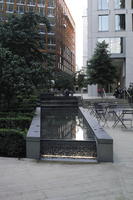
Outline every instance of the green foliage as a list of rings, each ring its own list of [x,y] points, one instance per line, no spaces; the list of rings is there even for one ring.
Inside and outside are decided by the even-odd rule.
[[[49,83],[52,78],[52,72],[53,68],[48,67],[44,67],[46,62],[47,63],[53,62],[51,57],[49,55],[45,54],[40,51],[42,42],[41,41],[42,39],[39,33],[40,29],[39,24],[43,23],[46,31],[46,28],[49,32],[50,28],[49,22],[46,17],[41,17],[33,13],[26,13],[20,16],[13,15],[6,21],[1,21],[0,24],[0,99],[2,106],[7,108],[11,107],[13,103],[17,101],[17,96],[20,95],[24,96],[28,96],[32,94],[38,90],[49,87]]]
[[[18,95],[20,96],[17,96],[15,104],[13,109],[17,111],[18,109],[18,113],[20,111],[24,113],[24,112],[28,112],[33,113],[33,112],[35,109],[37,105],[37,96],[32,96],[34,95],[27,96],[29,97]]]
[[[44,68],[43,66],[38,63],[32,63],[31,76],[32,81],[37,90],[39,90],[43,88],[48,88],[49,90],[50,86],[50,80],[54,79],[53,78],[52,72],[53,74],[53,68],[49,66]]]
[[[50,29],[50,25],[49,22],[46,17],[40,17],[39,15],[32,13],[26,13],[23,15],[13,15],[10,17],[9,17],[8,21],[4,22],[1,21],[0,26],[0,42],[2,46],[2,47],[7,48],[15,54],[16,54],[25,58],[26,62],[26,63],[30,64],[33,60],[36,61],[40,60],[39,61],[44,59],[43,54],[44,53],[41,53],[39,49],[41,49],[41,37],[39,33],[39,23],[44,23],[44,24],[48,30]]]
[[[27,133],[27,131],[23,131],[15,129],[5,128],[0,128],[0,133],[6,133],[11,132],[9,133],[13,132],[17,134],[20,134],[24,136],[25,137]]]
[[[9,50],[4,48],[0,48],[0,94],[4,95],[4,100],[10,102],[13,97],[18,95],[21,94],[30,94],[33,92],[33,88],[31,80],[30,80],[27,72],[28,70],[27,66],[26,68],[25,60],[21,57],[17,55],[15,55],[10,51]]]
[[[0,128],[17,128],[22,130],[30,128],[29,127],[31,122],[31,118],[29,117],[21,116],[17,116],[19,117],[1,117],[0,120]]]
[[[25,157],[26,153],[26,146],[25,135],[24,137],[25,133],[25,132],[20,131],[12,129],[0,129],[0,156],[15,157]]]
[[[77,82],[76,82],[80,89],[81,88],[88,86],[87,85],[86,77],[85,74],[81,74],[79,73],[77,78]]]
[[[11,112],[7,111],[9,112],[0,112],[0,118],[1,118],[5,117],[3,118],[8,117],[10,118],[15,117],[15,118],[19,116],[19,117],[23,116],[21,117],[28,117],[32,118],[34,115],[34,113],[30,112],[32,113],[26,113],[22,112],[24,113],[20,112]]]
[[[55,88],[62,89],[63,89],[63,90],[67,88],[68,89],[73,90],[74,86],[74,77],[71,75],[67,74],[63,72],[59,72],[55,74]]]
[[[88,67],[88,78],[89,84],[98,84],[104,86],[106,86],[108,84],[112,84],[114,81],[116,77],[116,70],[115,66],[112,65],[112,62],[109,53],[107,49],[108,45],[107,45],[104,40],[102,43],[97,43],[94,53],[91,60],[89,61],[90,65]]]

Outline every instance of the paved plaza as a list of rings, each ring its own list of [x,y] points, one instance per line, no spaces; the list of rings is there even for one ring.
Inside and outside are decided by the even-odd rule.
[[[69,163],[45,162],[38,162],[34,160],[26,159],[19,160],[14,158],[0,158],[0,200],[67,200],[133,200],[133,132],[127,131],[122,131],[120,127],[113,129],[109,128],[105,128],[109,135],[113,137],[114,141],[114,163],[83,164]]]

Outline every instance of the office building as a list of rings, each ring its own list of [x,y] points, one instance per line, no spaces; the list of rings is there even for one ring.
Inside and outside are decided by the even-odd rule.
[[[40,16],[44,16],[47,17],[50,22],[51,26],[51,29],[49,33],[45,28],[44,24],[40,24],[40,33],[42,40],[42,45],[43,47],[42,52],[46,53],[50,53],[52,57],[54,57],[55,61],[54,64],[57,70],[65,72],[69,74],[71,74],[76,71],[75,70],[75,25],[72,17],[66,4],[64,0],[0,0],[0,19],[6,19],[8,15],[12,15],[13,13],[18,14],[23,14],[26,12],[34,12],[40,15]]]
[[[119,72],[119,77],[117,83],[121,85],[121,87],[128,87],[131,82],[133,82],[133,55],[132,51],[133,45],[133,0],[88,0],[88,5],[86,14],[84,17],[84,27],[87,27],[86,32],[84,36],[84,65],[92,56],[97,42],[101,42],[104,41],[108,44],[108,48],[110,52],[112,60],[114,64],[117,68]]]

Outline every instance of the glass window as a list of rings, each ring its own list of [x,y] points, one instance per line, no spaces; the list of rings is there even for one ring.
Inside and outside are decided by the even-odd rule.
[[[103,9],[108,9],[108,0],[98,0],[98,9],[102,9],[105,10]]]
[[[0,9],[2,12],[3,8],[3,4],[0,3]]]
[[[12,4],[7,4],[6,12],[13,12],[14,10],[14,5]]]
[[[22,14],[23,14],[25,10],[25,6],[21,5],[17,6],[16,9],[17,13]]]
[[[55,0],[49,0],[48,3],[48,7],[54,7],[55,5]]]
[[[108,15],[99,15],[99,31],[108,31]]]
[[[27,6],[28,12],[35,12],[35,7],[31,6],[29,6],[28,8]]]
[[[98,42],[100,42],[100,43],[104,41],[108,44],[108,49],[111,54],[118,54],[123,53],[123,38],[98,38]]]
[[[38,7],[38,12],[41,17],[43,17],[45,14],[44,8],[42,7]]]
[[[34,0],[27,0],[27,4],[31,5],[35,5],[36,3],[36,1]]]
[[[115,7],[116,9],[120,9],[123,8],[121,9],[125,8],[125,0],[115,0]]]
[[[7,3],[14,3],[14,0],[6,0]]]
[[[115,16],[115,30],[117,31],[121,31],[125,30],[125,14],[118,14],[116,15]]]
[[[48,8],[48,15],[49,17],[53,17],[55,14],[55,9]]]
[[[48,40],[48,44],[52,44],[55,45],[55,37],[49,37]]]
[[[38,0],[38,6],[40,7],[44,7],[45,5],[45,0]]]
[[[19,4],[25,4],[25,0],[17,0],[16,3]]]

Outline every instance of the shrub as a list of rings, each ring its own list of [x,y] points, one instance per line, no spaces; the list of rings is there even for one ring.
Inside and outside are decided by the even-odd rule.
[[[15,106],[15,108],[17,104],[17,110],[22,110],[24,113],[26,111],[31,112],[32,110],[32,113],[35,109],[37,104],[37,96],[30,95],[29,97],[25,97],[20,95],[17,97],[17,101]]]
[[[11,111],[13,112],[0,112],[0,118],[7,117],[9,118],[14,117],[31,117],[31,119],[34,115],[34,112],[27,113],[23,112],[17,112],[13,111],[15,112]]]
[[[26,142],[25,137],[26,133],[18,130],[10,129],[0,129],[0,156],[11,157],[20,157],[18,158],[25,157],[26,155]]]
[[[30,125],[31,121],[31,118],[29,117],[17,116],[19,117],[6,117],[0,118],[0,128],[18,128],[24,130],[24,129],[28,129]]]

